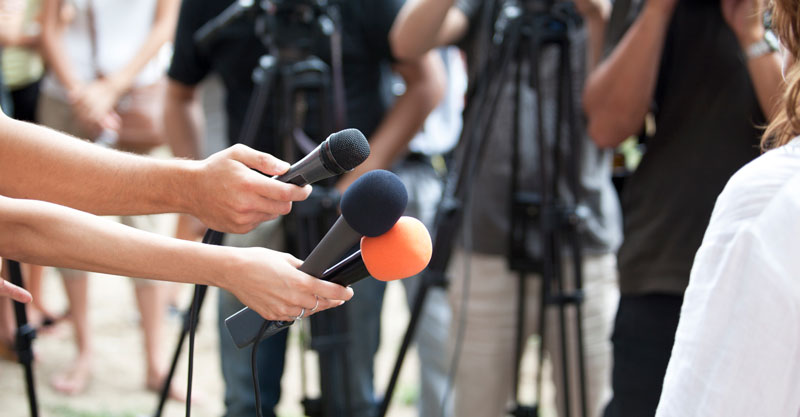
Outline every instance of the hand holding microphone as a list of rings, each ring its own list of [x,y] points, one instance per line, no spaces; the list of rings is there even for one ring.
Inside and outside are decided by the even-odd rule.
[[[331,135],[303,159],[290,167],[287,163],[272,156],[239,144],[219,152],[202,161],[191,161],[196,166],[191,171],[193,185],[175,191],[188,194],[183,200],[188,203],[184,212],[194,214],[209,228],[223,232],[246,233],[261,223],[275,218],[279,215],[288,213],[292,202],[305,200],[311,192],[305,185],[352,170],[369,156],[369,146],[363,134],[356,129],[347,129]],[[273,175],[265,180],[264,176],[258,174]]]
[[[317,246],[298,269],[315,277],[321,277],[328,268],[339,261],[349,249],[358,244],[362,236],[376,237],[383,234],[392,228],[405,210],[408,198],[404,185],[396,175],[388,171],[376,170],[364,174],[347,189],[341,198],[341,208],[342,214]],[[254,340],[264,319],[252,310],[245,308],[234,315],[226,322],[239,347],[243,347]]]
[[[406,278],[418,274],[427,266],[432,254],[432,244],[430,236],[426,228],[419,220],[409,217],[401,217],[387,233],[376,237],[365,236],[361,240],[360,250],[329,269],[322,275],[322,279],[346,286],[370,276],[383,281],[388,281]],[[264,321],[256,312],[244,308],[227,319],[225,323],[237,347],[242,348],[254,342]],[[262,338],[268,337],[290,326],[294,321],[272,321],[262,334]]]

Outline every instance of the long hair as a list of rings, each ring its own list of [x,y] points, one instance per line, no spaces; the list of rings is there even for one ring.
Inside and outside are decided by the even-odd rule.
[[[784,145],[800,134],[800,116],[797,111],[800,100],[800,52],[800,3],[796,0],[771,0],[772,16],[772,27],[786,50],[790,55],[786,70],[785,78],[787,87],[783,96],[782,106],[776,116],[768,126],[762,138],[762,149],[767,150]]]

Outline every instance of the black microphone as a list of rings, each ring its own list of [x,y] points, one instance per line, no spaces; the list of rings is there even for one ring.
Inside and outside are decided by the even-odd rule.
[[[341,208],[342,214],[324,237],[298,269],[314,277],[322,277],[326,269],[338,261],[347,251],[358,243],[362,236],[375,237],[382,235],[392,228],[405,210],[408,200],[407,192],[401,180],[393,173],[383,170],[374,170],[363,175],[346,189],[341,198]],[[258,313],[247,307],[225,319],[225,323],[238,348],[245,347],[254,341],[264,320]],[[293,322],[274,322],[286,324],[282,328]]]
[[[358,129],[346,129],[332,134],[302,159],[291,166],[287,172],[274,178],[280,181],[301,186],[319,181],[351,170],[366,160],[370,153],[369,145],[364,135]]]

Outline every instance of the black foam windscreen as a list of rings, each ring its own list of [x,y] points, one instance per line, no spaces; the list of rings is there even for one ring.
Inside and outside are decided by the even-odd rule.
[[[397,221],[405,211],[408,201],[408,195],[405,187],[399,177],[389,171],[381,170],[373,170],[363,175],[349,186],[342,196],[341,201],[341,209],[342,215],[351,228],[360,234],[371,237],[377,237],[387,232]]]
[[[338,165],[346,171],[353,169],[367,159],[370,153],[370,148],[366,138],[358,129],[351,128],[340,131],[331,135],[329,140],[330,150],[331,154]]]

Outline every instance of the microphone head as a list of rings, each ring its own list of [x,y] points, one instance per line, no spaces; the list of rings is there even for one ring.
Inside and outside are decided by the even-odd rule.
[[[350,185],[341,198],[341,209],[342,215],[349,226],[361,235],[372,237],[380,236],[392,228],[405,210],[408,202],[408,195],[405,187],[397,175],[385,170],[373,170],[363,175]]]
[[[336,163],[346,171],[351,170],[366,160],[370,153],[370,148],[366,138],[358,129],[347,129],[331,134],[328,138],[330,153]]]
[[[370,275],[381,281],[388,281],[406,278],[418,274],[427,267],[432,255],[432,243],[431,238],[426,228],[421,221],[411,217],[403,216],[397,222],[389,231],[379,237],[363,237],[361,241],[361,257]]]

